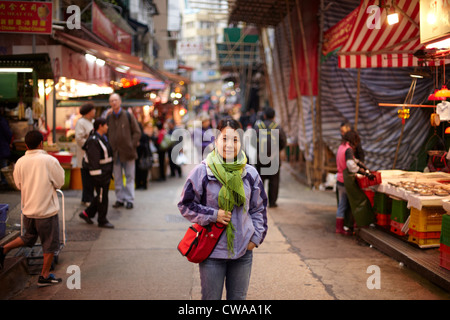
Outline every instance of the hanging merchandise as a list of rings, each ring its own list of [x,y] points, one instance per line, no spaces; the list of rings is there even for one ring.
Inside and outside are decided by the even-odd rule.
[[[432,126],[435,127],[439,126],[440,124],[440,118],[439,114],[436,113],[432,113],[431,116],[430,121]]]
[[[33,99],[32,103],[33,119],[38,119],[42,116],[44,112],[44,108],[42,104],[41,105],[39,97],[38,84],[37,86],[38,81],[36,72],[33,72]]]
[[[410,109],[403,108],[403,109],[398,110],[398,118],[402,119],[402,124],[405,124],[405,120],[409,118],[410,116]]]
[[[22,100],[22,98],[20,98],[20,100],[17,106],[18,112],[18,119],[20,120],[24,118],[25,118],[25,104]]]
[[[436,113],[440,116],[440,120],[443,121],[449,121],[450,119],[450,102],[446,101],[442,101],[441,103],[437,104],[436,109]]]

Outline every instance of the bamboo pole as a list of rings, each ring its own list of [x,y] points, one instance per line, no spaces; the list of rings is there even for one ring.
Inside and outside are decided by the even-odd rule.
[[[250,96],[250,92],[252,87],[253,67],[253,61],[251,61],[248,66],[246,83],[245,102],[245,107],[244,107],[247,112],[248,109],[249,100]],[[251,48],[252,52],[250,53],[253,53],[253,49],[254,47]],[[242,65],[244,65],[244,63],[242,60]]]
[[[295,86],[297,94],[297,104],[299,116],[301,117],[301,121],[303,130],[303,134],[305,141],[305,152],[306,158],[309,158],[309,146],[307,141],[305,123],[303,113],[303,107],[301,99],[301,93],[299,83],[297,64],[295,53],[295,43],[291,18],[290,13],[289,2],[290,1],[286,0],[287,13],[290,32],[291,46],[291,58],[294,71],[294,78]],[[310,186],[311,182],[309,163],[310,161],[306,159],[306,169],[307,181]]]
[[[289,117],[288,100],[285,88],[286,88],[285,81],[282,70],[282,61],[280,51],[280,44],[277,37],[274,38],[275,42],[275,46],[277,53],[278,63],[277,63],[280,80],[281,81],[277,84],[282,87],[278,89],[283,98],[285,108],[281,107],[282,111],[285,116],[285,120],[287,124],[288,130],[288,132],[291,132],[291,122],[289,121]],[[271,47],[271,52],[273,58],[273,52]],[[282,107],[282,102],[281,105]]]
[[[321,70],[322,58],[321,60],[323,42],[324,26],[324,0],[320,0],[319,19],[319,33],[318,56],[318,94],[316,100],[316,116],[317,114],[316,121],[317,119],[316,125],[318,137],[318,151],[320,162],[320,168],[319,168],[321,176],[323,176],[325,172],[325,163],[323,146],[322,135],[322,129],[321,106]]]
[[[357,73],[357,92],[355,108],[355,115],[354,126],[354,130],[357,131],[358,120],[359,116],[359,107],[360,89],[360,68],[358,68]]]
[[[309,59],[306,40],[304,27],[299,0],[296,0],[296,8],[299,24],[302,41],[303,53],[305,61],[307,78],[311,107],[311,120],[312,130],[313,138],[312,136],[313,146],[313,153],[314,157],[313,162],[313,183],[316,185],[319,180],[320,182],[320,177],[318,177],[318,159],[316,141],[316,128],[315,124],[316,114],[314,108],[314,102],[312,80]]]
[[[260,47],[260,53],[263,64],[265,77],[265,81],[267,90],[267,96],[269,103],[271,107],[274,107],[273,95],[272,94],[272,89],[270,81],[267,63],[265,54],[265,50],[263,34],[264,30],[260,27],[258,28]]]
[[[285,112],[285,108],[283,108],[283,103],[281,97],[283,93],[283,86],[281,86],[282,82],[282,76],[280,72],[280,81],[277,80],[277,74],[275,66],[276,65],[280,66],[278,62],[277,64],[274,58],[272,47],[269,40],[267,33],[267,29],[263,29],[262,31],[265,43],[269,49],[271,60],[272,58],[272,75],[274,79],[275,89],[273,93],[273,99],[275,99],[275,97],[274,93],[277,92],[276,98],[278,99],[280,107],[280,112],[281,120],[283,124],[287,124],[290,131],[290,124],[286,116]]]

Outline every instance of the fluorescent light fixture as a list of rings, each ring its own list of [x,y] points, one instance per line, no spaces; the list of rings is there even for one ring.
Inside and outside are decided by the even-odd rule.
[[[7,73],[19,73],[17,72],[25,73],[29,73],[33,72],[33,68],[0,68],[0,72]]]
[[[85,57],[87,61],[91,62],[95,62],[97,58],[94,56],[90,54],[85,54]]]
[[[399,21],[398,13],[392,13],[387,16],[389,26],[390,25],[392,25],[398,23]]]
[[[415,78],[430,78],[431,76],[428,72],[420,70],[415,70],[415,71],[410,73],[410,77]]]
[[[105,60],[99,59],[97,57],[96,62],[96,64],[99,66],[104,66],[105,64]]]
[[[115,70],[118,72],[122,73],[126,73],[127,71],[127,70],[120,67],[116,67]]]
[[[450,47],[450,38],[446,38],[446,39],[432,43],[431,43],[427,45],[426,46],[427,49],[449,49]]]

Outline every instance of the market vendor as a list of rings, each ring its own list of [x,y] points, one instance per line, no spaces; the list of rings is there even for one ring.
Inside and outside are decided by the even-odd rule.
[[[358,227],[365,227],[375,222],[375,215],[372,207],[370,201],[358,185],[356,181],[356,174],[359,173],[365,175],[371,180],[375,178],[365,166],[362,162],[355,158],[355,152],[360,140],[358,135],[353,129],[345,133],[337,153],[337,166],[338,172],[337,177],[338,199],[339,200],[336,218],[336,233],[350,234],[355,221]]]

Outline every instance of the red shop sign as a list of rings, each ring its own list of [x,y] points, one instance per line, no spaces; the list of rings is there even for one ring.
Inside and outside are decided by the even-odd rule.
[[[106,42],[113,48],[121,52],[130,54],[132,46],[132,36],[114,24],[100,9],[93,1],[92,6],[92,32],[98,36]]]
[[[18,1],[0,1],[0,32],[11,33],[26,33],[47,34],[51,34],[52,30],[52,2],[40,2]]]

